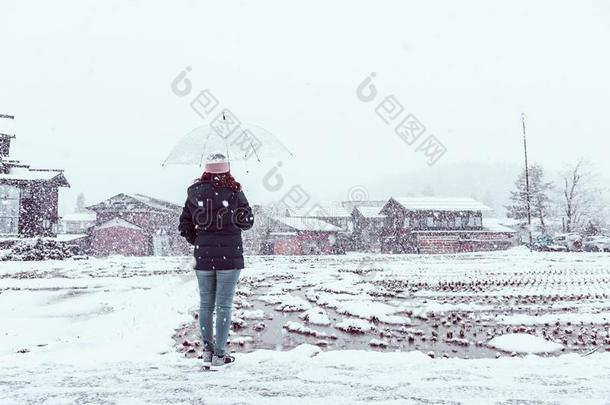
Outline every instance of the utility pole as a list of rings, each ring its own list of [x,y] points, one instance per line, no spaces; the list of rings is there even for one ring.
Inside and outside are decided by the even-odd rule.
[[[533,241],[532,237],[531,220],[531,205],[530,200],[529,177],[529,173],[528,160],[527,149],[526,130],[525,119],[525,115],[523,112],[521,115],[522,121],[523,139],[524,151],[525,169],[526,191],[526,204],[528,224],[529,242],[529,247],[532,252],[532,245]]]

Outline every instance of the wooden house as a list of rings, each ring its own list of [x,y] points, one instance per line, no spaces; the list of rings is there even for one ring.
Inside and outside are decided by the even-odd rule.
[[[475,200],[467,198],[411,197],[409,198],[391,198],[380,211],[385,217],[381,235],[381,251],[388,253],[453,253],[475,251],[505,249],[513,245],[514,230],[498,225],[491,227],[485,227],[483,221],[483,214],[493,210]]]
[[[119,217],[116,217],[96,226],[92,231],[91,240],[91,251],[94,256],[106,256],[116,254],[127,256],[146,256],[151,254],[150,238],[146,231],[142,228]]]
[[[15,138],[14,134],[6,133],[0,133],[0,237],[53,237],[57,235],[59,187],[69,187],[69,183],[64,176],[63,170],[53,169],[35,169],[10,157],[11,140]],[[14,116],[0,115],[0,120],[13,120]]]
[[[173,203],[140,194],[129,195],[121,193],[97,204],[87,207],[87,209],[96,213],[96,224],[92,231],[93,235],[91,248],[93,252],[97,252],[102,255],[113,254],[136,255],[153,255],[160,256],[189,254],[192,248],[179,234],[177,229],[182,207]],[[129,244],[129,249],[123,246]]]
[[[353,250],[351,240],[351,235],[353,231],[353,223],[351,214],[346,208],[341,205],[328,205],[326,206],[317,205],[307,210],[286,209],[284,214],[286,217],[301,218],[309,218],[322,221],[322,222],[331,224],[339,228],[337,236],[339,245],[348,250]],[[315,223],[315,221],[310,222]]]
[[[338,254],[345,252],[340,240],[339,235],[341,228],[317,218],[305,217],[275,217],[271,220],[274,222],[273,230],[269,232],[269,240],[271,244],[271,254],[298,255]]]
[[[386,215],[380,213],[386,203],[377,205],[355,206],[352,212],[353,232],[351,236],[352,245],[354,250],[376,252],[381,251],[380,238],[385,221]]]
[[[345,250],[340,236],[342,228],[317,218],[294,216],[286,216],[284,210],[279,210],[273,207],[265,207],[254,205],[253,209],[255,217],[255,223],[252,229],[242,234],[244,242],[244,252],[248,254],[283,255],[323,254],[344,253]]]

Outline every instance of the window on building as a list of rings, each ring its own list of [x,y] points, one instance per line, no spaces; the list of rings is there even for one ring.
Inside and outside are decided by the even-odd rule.
[[[410,228],[410,219],[409,217],[405,217],[404,222],[404,228]]]
[[[462,226],[462,218],[458,216],[456,216],[454,222],[455,224],[455,228],[461,228]]]
[[[7,235],[14,235],[18,234],[19,213],[20,207],[20,190],[18,187],[7,185],[0,185],[0,234]]]
[[[434,217],[430,216],[426,218],[426,223],[427,227],[431,228],[434,227]]]
[[[478,227],[482,226],[481,218],[479,217],[474,217],[474,226]]]
[[[398,229],[400,226],[400,222],[399,218],[395,217],[394,216],[393,221],[392,227],[395,229]]]
[[[477,217],[471,216],[469,218],[468,225],[469,227],[473,227],[476,226],[475,223],[475,218]]]

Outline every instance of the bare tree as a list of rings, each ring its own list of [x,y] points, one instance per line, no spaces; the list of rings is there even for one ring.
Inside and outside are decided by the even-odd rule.
[[[598,224],[604,221],[604,217],[603,210],[601,206],[601,190],[595,186],[595,182],[596,174],[591,170],[590,165],[587,161],[581,158],[577,161],[575,165],[561,174],[562,182],[562,196],[560,205],[561,211],[564,217],[564,232],[570,232],[581,231],[590,223]]]

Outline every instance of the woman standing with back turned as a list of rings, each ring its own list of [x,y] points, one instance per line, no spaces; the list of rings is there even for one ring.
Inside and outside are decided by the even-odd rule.
[[[252,211],[240,185],[230,173],[229,161],[223,153],[215,153],[207,157],[204,175],[188,188],[186,201],[180,219],[179,232],[190,244],[194,245],[195,267],[199,287],[200,299],[199,321],[203,345],[203,360],[205,365],[215,369],[234,361],[234,357],[225,353],[225,349],[231,320],[231,312],[235,288],[244,264],[241,232],[252,227],[254,220]],[[213,315],[216,308],[215,342],[213,336]]]

